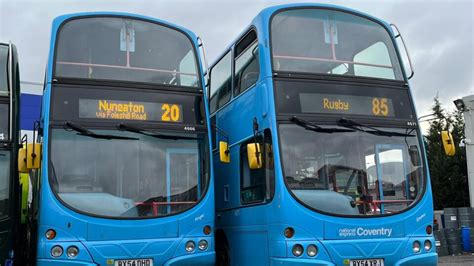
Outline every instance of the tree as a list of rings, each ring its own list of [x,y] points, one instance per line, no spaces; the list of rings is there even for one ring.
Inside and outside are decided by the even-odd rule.
[[[448,114],[443,108],[438,98],[436,96],[432,109],[435,119],[431,120],[428,134],[425,136],[427,144],[427,153],[431,179],[432,183],[434,201],[435,209],[441,209],[447,207],[455,207],[468,206],[469,202],[469,195],[467,183],[467,169],[465,148],[459,147],[459,143],[464,137],[464,120],[461,112],[457,111],[452,114]],[[441,139],[441,131],[446,130],[452,132],[454,141],[456,148],[456,156],[450,157],[445,155]]]

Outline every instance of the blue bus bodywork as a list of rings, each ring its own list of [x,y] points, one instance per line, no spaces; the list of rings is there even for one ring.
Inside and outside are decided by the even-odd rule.
[[[216,203],[216,240],[217,260],[219,265],[383,265],[436,265],[437,259],[432,232],[433,206],[427,162],[405,71],[401,68],[396,72],[396,61],[401,62],[394,33],[388,23],[356,11],[331,5],[296,4],[271,7],[262,11],[211,67],[210,78],[210,97],[211,123],[220,130],[213,132]],[[334,51],[341,54],[352,44],[343,47],[345,22],[363,20],[356,25],[380,25],[379,31],[388,33],[385,42],[393,44],[390,80],[384,79],[385,69],[375,76],[359,67],[355,73],[353,66],[359,63],[347,59],[335,60]],[[308,27],[287,27],[279,32],[272,31],[272,21],[284,11],[300,11],[309,12],[330,11],[337,15],[320,15],[322,31],[310,31]],[[339,148],[366,143],[371,152],[359,168],[338,165],[342,161],[352,162],[361,157],[342,157],[343,153],[336,151],[324,155],[325,166],[317,165],[320,155],[307,155],[303,161],[301,154],[307,151],[318,151],[335,147],[337,138],[345,137]],[[320,64],[300,64],[298,71],[284,70],[295,66],[303,53],[317,54],[322,48],[329,50],[326,58],[302,58],[308,61],[329,61],[347,69],[346,75],[332,75],[340,69],[327,70]],[[257,141],[262,150],[254,149],[263,155],[263,173],[254,172],[247,162],[247,153]],[[286,37],[295,43],[277,46],[292,55],[271,56],[277,44],[274,40]],[[219,145],[221,141],[228,142],[230,163],[219,159]],[[304,22],[312,13],[299,13],[277,20],[283,25],[299,18]],[[380,109],[366,110],[355,106],[375,105],[372,95],[390,104]],[[391,183],[384,179],[391,168],[402,172],[399,184]],[[336,183],[345,179],[336,173],[346,171],[346,180],[358,180],[366,185],[342,186]],[[316,42],[321,38],[321,46],[319,50],[309,45],[299,48],[293,45],[299,41]],[[240,58],[251,58],[245,54],[250,49],[255,58],[243,67]],[[391,93],[397,93],[403,89],[403,100],[389,100]],[[411,161],[409,147],[416,151],[419,162]],[[290,150],[300,146],[304,147],[286,156],[282,149]],[[291,35],[298,29],[308,30],[305,35]],[[367,62],[363,67],[388,68]],[[310,67],[321,68],[319,73],[307,73]],[[328,98],[327,106],[318,107],[318,102]],[[389,153],[399,159],[385,159]],[[293,168],[293,176],[283,174]],[[342,14],[336,23],[330,20]],[[414,182],[411,175],[418,176],[419,180]],[[302,166],[296,165],[305,161],[309,164]],[[365,35],[362,30],[353,35]],[[382,133],[376,130],[395,131]],[[301,109],[297,107],[308,101]]]
[[[56,18],[53,23],[50,49],[41,114],[42,144],[42,156],[41,168],[37,173],[37,179],[34,185],[38,190],[33,203],[38,213],[32,217],[35,222],[34,231],[37,239],[33,239],[33,243],[37,243],[36,265],[129,265],[126,260],[137,260],[133,262],[149,266],[151,258],[153,265],[182,265],[187,264],[210,265],[214,264],[214,251],[213,230],[202,230],[214,227],[214,196],[212,167],[208,167],[207,177],[210,183],[201,188],[202,196],[193,205],[184,211],[170,212],[170,173],[163,177],[168,187],[168,197],[164,198],[165,209],[154,203],[139,202],[101,193],[88,193],[84,205],[71,205],[77,197],[83,197],[82,193],[64,193],[60,196],[53,191],[53,186],[60,186],[54,190],[61,192],[61,184],[53,183],[53,176],[58,179],[52,171],[61,171],[57,164],[55,170],[51,170],[52,159],[61,166],[61,158],[55,158],[51,151],[56,145],[56,151],[68,149],[58,143],[51,146],[53,130],[50,122],[55,114],[54,108],[62,108],[54,105],[54,98],[63,89],[70,86],[79,91],[85,86],[92,90],[86,91],[86,95],[94,90],[100,91],[103,84],[107,87],[106,96],[99,96],[106,99],[107,93],[114,94],[110,87],[127,90],[126,86],[100,80],[89,83],[73,80],[66,82],[60,78],[55,78],[56,58],[59,52],[58,42],[59,38],[58,34],[63,26],[72,21],[91,18],[98,19],[104,18],[127,19],[160,26],[169,30],[179,32],[188,39],[196,54],[198,79],[197,88],[204,86],[202,75],[201,60],[198,47],[197,36],[188,30],[156,19],[132,14],[102,12],[65,15]],[[166,214],[161,217],[131,217],[139,211],[133,210],[129,217],[106,217],[111,215],[93,215],[92,209],[104,211],[115,209],[123,205],[129,207],[133,204],[153,207],[153,211],[149,211],[147,215],[157,215],[158,212]],[[204,134],[203,143],[208,143],[207,120],[201,121]],[[130,107],[149,108],[150,102],[132,105],[132,101],[137,101],[131,96]],[[132,129],[126,139],[136,140],[142,136]],[[139,28],[133,30],[132,41],[122,41],[120,45],[129,45],[134,42]],[[69,256],[67,250],[74,245],[79,252],[74,256]],[[141,83],[138,88],[143,85],[149,95],[154,95],[154,88]],[[210,160],[209,152],[204,152],[197,162]],[[198,242],[205,240],[209,244],[202,250],[198,248]],[[58,256],[53,256],[55,246],[59,246],[63,252]],[[168,91],[158,86],[161,97],[166,98]],[[137,184],[131,183],[127,186],[135,186],[140,191],[146,190],[146,184],[138,188]],[[185,246],[191,240],[195,247],[188,251]],[[90,161],[78,167],[87,169],[92,166]],[[49,230],[54,230],[55,236],[50,240],[47,235]],[[95,66],[89,66],[89,73],[99,72]],[[127,47],[127,52],[138,50],[139,43],[134,43],[138,48]],[[128,74],[122,74],[120,79],[127,82]],[[60,154],[64,156],[75,151],[71,145],[71,150]],[[132,95],[140,95],[135,85]],[[207,104],[204,104],[204,115],[208,112]],[[182,149],[178,149],[173,152],[187,152]],[[197,151],[192,151],[190,156],[194,156]],[[115,34],[119,46],[119,36]],[[117,130],[111,128],[117,134],[121,133]],[[134,131],[137,136],[131,136]],[[64,97],[71,95],[67,92]],[[69,109],[61,112],[68,113]],[[75,32],[80,35],[84,32]],[[111,50],[119,48],[110,47]],[[113,95],[108,100],[113,100]]]

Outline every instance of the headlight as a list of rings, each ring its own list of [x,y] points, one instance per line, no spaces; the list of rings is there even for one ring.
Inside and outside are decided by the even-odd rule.
[[[205,240],[201,240],[198,242],[198,246],[199,250],[203,251],[207,249],[208,247],[208,242]]]
[[[76,257],[78,255],[79,251],[77,247],[75,246],[71,246],[67,248],[66,253],[67,257],[72,258]]]
[[[61,246],[55,245],[57,246],[53,246],[51,250],[51,255],[54,257],[60,257],[63,253],[63,248]]]
[[[303,245],[297,244],[293,246],[292,251],[293,255],[297,257],[301,256],[303,254],[304,250],[302,246]]]
[[[317,246],[316,246],[312,244],[307,246],[307,251],[306,249],[307,254],[309,257],[313,257],[317,255],[318,251],[318,250]]]
[[[417,253],[420,252],[420,242],[418,241],[414,241],[413,244],[413,248],[412,246],[413,252]]]
[[[185,248],[187,252],[193,252],[195,249],[195,242],[191,240],[187,242],[186,241]]]
[[[430,240],[425,240],[424,244],[424,248],[426,252],[427,251],[431,250],[432,244]]]

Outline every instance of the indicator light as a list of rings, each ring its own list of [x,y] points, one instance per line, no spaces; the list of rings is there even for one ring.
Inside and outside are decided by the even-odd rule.
[[[56,231],[52,229],[50,229],[46,231],[45,236],[48,240],[51,240],[55,238],[56,236]]]
[[[207,225],[203,228],[203,232],[205,235],[209,235],[210,234],[212,230],[211,231],[211,226]]]
[[[294,236],[295,232],[293,228],[291,227],[287,227],[286,229],[285,227],[284,233],[285,237],[290,238],[292,238]]]

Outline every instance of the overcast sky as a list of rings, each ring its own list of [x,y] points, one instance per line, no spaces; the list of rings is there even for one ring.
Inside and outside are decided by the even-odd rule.
[[[183,0],[163,1],[134,1],[88,1],[58,0],[39,1],[0,0],[0,42],[11,41],[16,44],[20,55],[21,78],[25,81],[42,82],[48,53],[51,25],[52,19],[61,14],[88,11],[120,11],[141,14],[162,19],[186,27],[202,37],[209,57],[211,63],[222,51],[250,22],[262,8],[296,1],[214,1]],[[454,106],[451,100],[474,93],[474,37],[473,26],[474,6],[473,1],[380,1],[317,1],[323,3],[330,3],[349,7],[396,24],[402,33],[414,62],[415,74],[411,81],[412,88],[419,115],[429,113],[433,98],[438,94],[443,104],[451,110]]]

